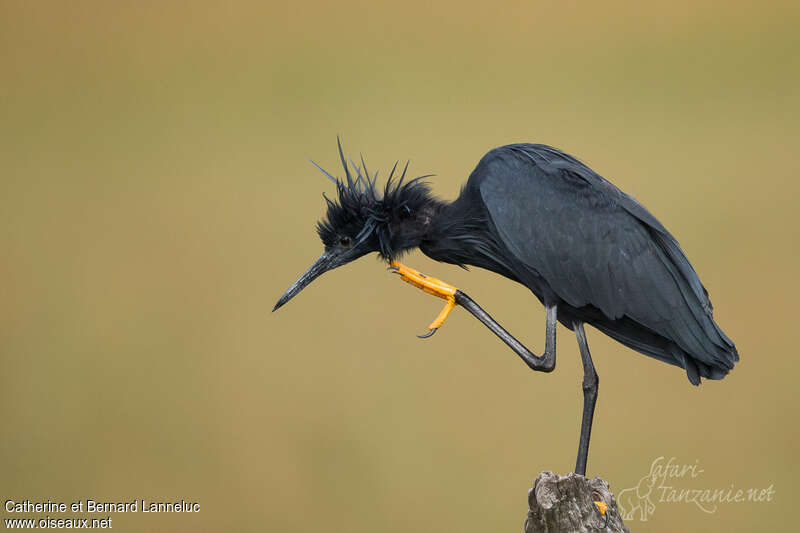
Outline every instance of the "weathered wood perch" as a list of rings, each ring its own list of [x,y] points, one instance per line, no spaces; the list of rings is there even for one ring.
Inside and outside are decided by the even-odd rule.
[[[571,532],[590,533],[594,532],[611,533],[627,533],[630,531],[624,525],[618,511],[616,501],[606,481],[600,478],[590,479],[571,473],[566,476],[560,476],[545,470],[538,476],[529,492],[529,510],[524,526],[524,533],[562,533]],[[606,517],[601,514],[595,501],[600,501],[606,503],[607,525]]]

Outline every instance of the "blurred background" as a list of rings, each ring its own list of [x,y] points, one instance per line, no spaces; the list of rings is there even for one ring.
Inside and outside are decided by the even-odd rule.
[[[0,2],[0,488],[1,499],[181,500],[200,502],[200,514],[112,515],[114,529],[125,531],[313,531],[321,521],[329,531],[521,531],[528,489],[540,470],[568,473],[574,466],[580,418],[582,373],[575,338],[559,325],[559,365],[552,375],[534,373],[468,314],[457,310],[436,338],[417,340],[442,303],[402,283],[371,257],[326,275],[273,316],[274,301],[322,251],[314,229],[332,185],[307,162],[309,157],[337,173],[336,134],[353,156],[363,153],[370,168],[386,172],[396,160],[410,160],[413,175],[435,173],[433,188],[444,199],[453,199],[479,158],[494,146],[521,141],[544,142],[571,152],[646,205],[678,238],[712,296],[718,321],[740,349],[741,361],[727,379],[692,388],[682,371],[632,352],[590,329],[588,335],[601,381],[588,473],[606,478],[615,492],[636,485],[659,455],[703,468],[699,478],[675,480],[675,488],[774,488],[773,502],[724,504],[711,515],[688,503],[658,503],[648,522],[628,522],[633,531],[782,529],[793,507],[798,427],[795,319],[800,264],[797,223],[800,58],[797,2],[678,2],[645,6],[625,3],[345,2]],[[406,263],[464,289],[536,352],[542,350],[544,310],[527,290],[495,275],[437,264],[416,252]]]

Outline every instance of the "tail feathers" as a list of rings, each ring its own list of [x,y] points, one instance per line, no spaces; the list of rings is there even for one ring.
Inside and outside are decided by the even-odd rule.
[[[670,344],[670,351],[675,359],[681,363],[679,366],[683,366],[686,371],[688,379],[692,385],[699,386],[701,377],[708,379],[719,380],[724,378],[733,367],[735,361],[738,361],[738,353],[733,345],[731,348],[732,352],[727,352],[729,359],[724,365],[711,365],[696,359],[674,344]]]
[[[701,378],[716,380],[723,379],[730,371],[739,359],[738,352],[732,342],[725,348],[717,347],[718,356],[711,365],[693,356],[673,342],[638,325],[630,328],[631,324],[625,323],[625,327],[620,327],[621,323],[627,319],[618,320],[610,324],[599,321],[593,321],[592,325],[624,345],[639,352],[666,363],[685,369],[689,382],[697,387],[701,382]],[[721,336],[727,340],[726,336],[719,330]]]
[[[732,368],[733,364],[739,361],[739,355],[734,343],[721,329],[716,323],[713,319],[711,321],[715,330],[725,344],[725,348],[727,348],[728,361],[730,362]]]

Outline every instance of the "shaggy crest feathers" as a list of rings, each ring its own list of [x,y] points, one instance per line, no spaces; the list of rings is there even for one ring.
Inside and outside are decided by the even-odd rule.
[[[313,161],[315,167],[336,185],[338,198],[333,200],[323,193],[327,206],[326,218],[317,223],[318,234],[326,247],[335,246],[342,237],[350,237],[353,246],[374,238],[374,246],[384,259],[391,261],[399,252],[395,229],[400,222],[409,218],[430,200],[430,188],[424,179],[433,175],[425,175],[406,181],[408,161],[399,177],[395,176],[398,164],[394,165],[383,187],[377,186],[378,171],[371,176],[361,155],[361,165],[355,164],[351,158],[349,167],[343,152],[340,140],[337,138],[340,159],[345,175],[345,179],[336,178]]]

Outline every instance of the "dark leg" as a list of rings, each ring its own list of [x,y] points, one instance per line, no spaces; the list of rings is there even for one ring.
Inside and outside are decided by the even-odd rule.
[[[582,386],[583,390],[584,402],[578,453],[575,471],[576,474],[585,475],[593,416],[598,393],[599,380],[592,361],[582,322],[574,322],[574,329],[578,342],[584,370],[584,374]]]
[[[396,274],[400,275],[402,280],[428,293],[446,300],[446,305],[435,320],[428,327],[429,332],[419,338],[427,338],[431,336],[441,327],[451,311],[457,304],[462,306],[477,318],[519,355],[530,368],[537,371],[550,372],[555,368],[555,347],[557,310],[555,305],[547,305],[545,353],[540,357],[534,354],[510,334],[476,303],[469,296],[452,286],[440,280],[425,275],[396,261],[392,261],[391,270]]]
[[[546,306],[546,328],[545,351],[541,357],[534,354],[510,334],[473,300],[459,289],[455,291],[455,302],[466,309],[485,325],[511,348],[514,352],[518,354],[530,368],[537,371],[550,372],[555,368],[556,358],[556,329],[557,309],[556,305]]]

